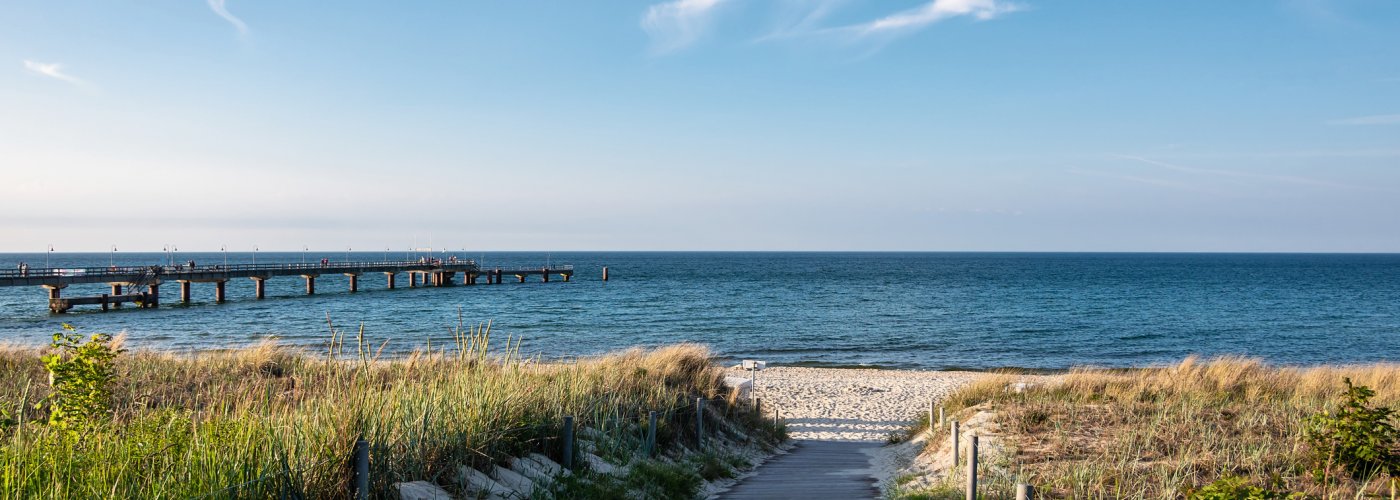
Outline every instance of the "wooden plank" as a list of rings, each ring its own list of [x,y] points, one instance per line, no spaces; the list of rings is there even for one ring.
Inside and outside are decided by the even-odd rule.
[[[880,444],[863,442],[799,441],[788,454],[776,457],[760,467],[756,474],[744,480],[720,497],[727,500],[792,499],[810,500],[831,498],[850,499],[875,499],[879,494],[874,478],[869,475],[869,457],[863,450]]]

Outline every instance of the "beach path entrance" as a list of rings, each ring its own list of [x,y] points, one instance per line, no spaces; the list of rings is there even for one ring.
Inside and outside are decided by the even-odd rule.
[[[775,457],[758,468],[755,475],[748,477],[719,497],[728,500],[786,499],[814,500],[819,499],[874,499],[880,495],[874,478],[871,473],[871,456],[863,450],[880,447],[880,443],[870,442],[798,440],[788,454]]]

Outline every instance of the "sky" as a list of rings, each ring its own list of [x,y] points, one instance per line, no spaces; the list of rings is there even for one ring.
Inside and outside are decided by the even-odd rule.
[[[1392,0],[1181,0],[1170,2],[1007,0],[708,0],[575,2],[297,2],[236,0],[19,0],[0,3],[0,252],[158,250],[171,243],[185,250],[449,248],[471,250],[772,250],[1400,252],[1400,3]]]

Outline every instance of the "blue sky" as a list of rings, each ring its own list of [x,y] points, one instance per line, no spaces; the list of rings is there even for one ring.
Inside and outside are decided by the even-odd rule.
[[[1400,251],[1400,2],[1377,0],[1119,2],[1035,0],[552,2],[288,2],[236,0],[50,1],[0,3],[0,251],[152,250],[172,241],[184,249],[403,248],[414,245],[486,250],[797,250]]]

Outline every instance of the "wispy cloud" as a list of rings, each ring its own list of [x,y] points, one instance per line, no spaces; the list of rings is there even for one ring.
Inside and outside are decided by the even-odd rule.
[[[950,18],[968,16],[978,20],[989,20],[1022,9],[1019,5],[1001,0],[933,0],[919,7],[890,15],[865,23],[841,28],[861,37],[883,34],[900,34],[916,31],[933,24]]]
[[[1114,155],[1117,157],[1184,173],[1261,181],[1276,183],[1302,185],[1338,189],[1366,191],[1397,192],[1397,190],[1388,188],[1357,185],[1299,176],[1255,173],[1221,169],[1215,169],[1185,166],[1131,155]]]
[[[783,3],[784,7],[779,14],[779,21],[770,32],[753,40],[759,42],[812,33],[817,30],[820,22],[839,7],[846,0],[790,0]]]
[[[689,46],[702,37],[709,26],[712,15],[716,8],[727,0],[675,0],[650,6],[641,21],[641,26],[652,39],[652,52],[658,54],[670,52]],[[210,0],[211,4],[217,0]]]
[[[229,12],[226,7],[226,0],[207,0],[209,7],[218,15],[233,25],[238,31],[240,36],[245,36],[248,32],[248,27],[243,21]]]
[[[1006,0],[929,0],[918,7],[886,15],[869,21],[833,27],[819,27],[815,25],[843,2],[839,0],[814,0],[808,4],[810,9],[809,15],[798,22],[788,24],[756,40],[765,41],[780,39],[797,40],[802,39],[833,44],[832,48],[845,51],[854,49],[858,52],[857,59],[872,55],[897,38],[918,32],[940,22],[954,18],[966,17],[981,21],[992,20],[1007,14],[1025,9],[1024,5]]]
[[[89,84],[86,81],[65,73],[61,64],[57,63],[42,63],[29,60],[24,60],[23,62],[26,69],[31,72],[40,75],[52,78],[80,86],[85,86]]]
[[[1202,190],[1187,183],[1157,178],[1087,169],[1077,168],[1072,168],[1065,171],[1072,174],[1084,176],[1100,177],[1143,184],[1184,190],[1198,192],[1202,192]]]
[[[1346,126],[1379,125],[1393,125],[1400,124],[1400,114],[1390,114],[1386,115],[1376,115],[1356,117],[1326,121],[1327,125]]]

